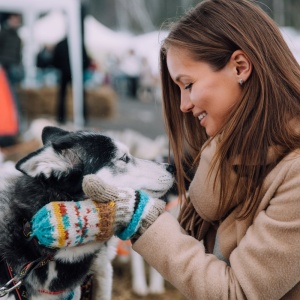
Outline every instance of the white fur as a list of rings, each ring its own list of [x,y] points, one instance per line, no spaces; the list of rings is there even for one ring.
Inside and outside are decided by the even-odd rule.
[[[114,184],[120,187],[130,187],[137,190],[141,189],[147,192],[153,197],[160,197],[172,186],[173,182],[173,177],[171,173],[166,173],[166,166],[149,161],[136,158],[132,158],[132,156],[129,156],[131,160],[127,164],[122,161],[117,162],[117,167],[120,172],[115,173],[114,170],[109,167],[105,167],[96,173],[102,180],[109,184]]]
[[[6,295],[0,299],[7,300],[15,300],[15,299],[14,295],[8,296],[9,295]]]
[[[132,289],[134,293],[140,296],[144,296],[148,295],[149,290],[148,289],[147,281],[146,280],[146,275],[145,266],[143,258],[136,252],[131,248],[130,254],[131,256],[131,261],[132,281]]]
[[[134,293],[140,296],[145,296],[149,294],[162,294],[165,292],[164,281],[163,277],[152,267],[149,268],[149,287],[147,283],[145,275],[146,273],[144,259],[137,253],[132,248],[130,252],[131,258],[132,283],[132,289]]]
[[[74,247],[62,249],[57,252],[54,259],[58,259],[64,262],[69,262],[82,258],[83,255],[90,253],[94,253],[100,249],[101,249],[102,243],[93,242],[89,242],[91,243],[84,244]]]
[[[96,259],[92,268],[92,272],[94,273],[93,288],[94,289],[93,296],[93,300],[111,300],[111,293],[113,274],[113,270],[111,262],[114,258],[116,254],[117,238],[113,237],[107,242],[107,247],[102,247],[98,254]]]
[[[50,147],[43,150],[39,156],[35,156],[23,163],[22,168],[27,170],[27,174],[33,177],[36,177],[42,174],[48,179],[54,171],[57,174],[64,172],[72,168],[72,164],[63,156],[56,153],[52,147]]]

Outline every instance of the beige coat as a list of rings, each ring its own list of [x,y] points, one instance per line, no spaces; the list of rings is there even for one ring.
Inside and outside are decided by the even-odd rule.
[[[149,264],[153,266],[188,299],[260,299],[272,300],[281,299],[300,299],[300,153],[295,151],[283,159],[269,174],[264,182],[260,205],[255,214],[253,222],[248,219],[241,221],[236,220],[236,210],[232,211],[220,225],[217,232],[218,250],[224,258],[223,260],[212,254],[206,254],[204,247],[199,241],[186,234],[174,217],[167,212],[161,215],[137,241],[133,246],[134,250],[141,254]],[[198,170],[190,188],[190,198],[197,212],[207,221],[213,220],[218,199],[216,193],[212,191],[212,183],[206,179],[210,161],[216,148],[213,143],[203,152]]]

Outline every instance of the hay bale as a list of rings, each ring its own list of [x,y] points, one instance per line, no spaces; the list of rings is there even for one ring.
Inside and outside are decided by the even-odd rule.
[[[57,94],[57,88],[53,87],[44,87],[37,89],[29,89],[19,88],[18,94],[22,111],[25,117],[29,119],[51,116],[56,118]],[[103,86],[95,89],[90,89],[86,91],[86,101],[88,117],[110,118],[115,115],[117,103],[117,95],[111,87],[107,86]],[[71,88],[68,88],[66,102],[67,119],[72,120],[73,118],[73,100]]]
[[[6,147],[1,149],[2,154],[3,153],[5,162],[6,161],[11,161],[15,162],[19,161],[19,160],[32,152],[33,152],[40,148],[42,145],[41,141],[36,139],[32,139],[32,140],[20,142],[12,146]]]
[[[108,86],[104,86],[96,89],[91,89],[87,91],[87,104],[88,116],[90,117],[111,118],[115,116],[117,109],[117,95],[113,89]]]
[[[26,89],[20,88],[18,92],[18,96],[20,101],[21,108],[23,113],[27,118],[31,119],[42,116],[54,116],[55,109],[56,103],[56,90],[53,88],[47,87],[39,89]]]

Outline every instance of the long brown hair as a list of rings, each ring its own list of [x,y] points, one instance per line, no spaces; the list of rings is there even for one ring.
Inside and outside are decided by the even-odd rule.
[[[227,122],[220,131],[222,137],[213,164],[218,166],[218,172],[220,180],[220,198],[219,213],[225,212],[232,201],[241,202],[238,196],[240,190],[244,189],[245,194],[243,207],[239,214],[239,218],[245,218],[259,206],[259,193],[264,179],[268,173],[280,159],[293,150],[300,147],[300,135],[291,124],[291,120],[300,120],[300,67],[284,40],[275,22],[260,8],[252,2],[247,0],[207,0],[202,2],[188,12],[178,22],[171,24],[170,31],[161,47],[160,56],[163,104],[166,126],[170,141],[170,145],[173,152],[178,178],[178,187],[181,198],[185,196],[184,179],[186,175],[182,164],[197,165],[203,144],[208,140],[205,130],[199,125],[199,121],[190,114],[180,112],[180,91],[171,78],[167,68],[166,59],[169,47],[179,47],[187,50],[196,61],[203,61],[209,63],[216,71],[220,70],[226,65],[234,51],[240,49],[245,53],[252,63],[252,73],[243,86],[243,93],[242,98],[230,114]],[[239,157],[239,174],[233,188],[229,190],[228,173],[228,163]],[[267,163],[267,154],[270,146],[274,147],[278,158],[272,165]],[[186,157],[193,158],[186,162]]]

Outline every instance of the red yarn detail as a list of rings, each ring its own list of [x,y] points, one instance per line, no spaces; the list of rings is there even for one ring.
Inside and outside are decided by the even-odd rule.
[[[67,211],[66,207],[64,203],[60,203],[59,206],[61,215],[64,216],[66,215]]]
[[[61,294],[65,292],[65,290],[55,291],[40,290],[38,290],[38,292],[47,294],[52,295],[56,295]]]

